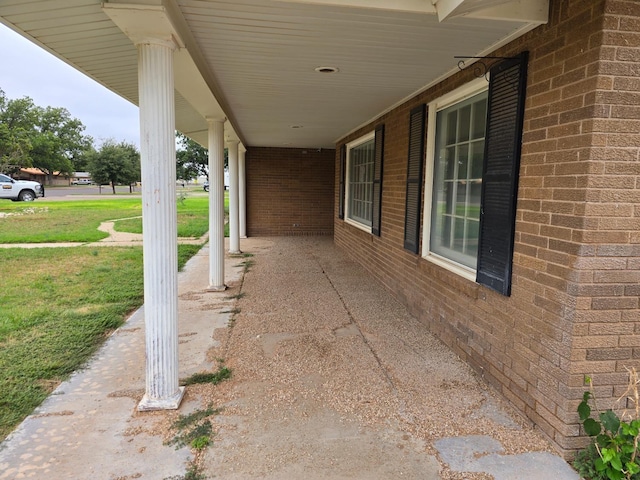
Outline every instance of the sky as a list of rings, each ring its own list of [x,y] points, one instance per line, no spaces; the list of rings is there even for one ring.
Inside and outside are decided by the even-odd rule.
[[[84,133],[93,137],[97,148],[104,140],[113,139],[118,143],[124,141],[139,146],[139,120],[137,107],[73,68],[25,38],[17,34],[0,23],[0,87],[8,99],[30,97],[38,107],[64,107],[70,112],[71,116],[80,120],[86,127]]]

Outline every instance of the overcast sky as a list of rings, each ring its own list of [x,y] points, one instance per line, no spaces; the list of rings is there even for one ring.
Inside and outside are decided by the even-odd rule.
[[[126,100],[110,91],[0,23],[0,88],[10,100],[27,96],[33,99],[35,104],[42,107],[64,107],[70,112],[71,116],[80,120],[86,127],[84,133],[93,136],[97,147],[105,140],[111,138],[118,142],[125,141],[139,146],[139,131],[138,108]]]

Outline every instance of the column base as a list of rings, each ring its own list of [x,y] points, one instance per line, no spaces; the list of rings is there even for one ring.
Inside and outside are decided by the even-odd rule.
[[[213,286],[211,285],[206,288],[206,291],[209,292],[218,292],[225,291],[228,287],[224,284],[220,286]]]
[[[238,255],[242,254],[242,251],[241,250],[233,251],[230,250],[228,253],[231,255]]]
[[[147,411],[166,410],[174,410],[178,409],[183,398],[185,389],[182,385],[174,396],[164,399],[151,399],[145,394],[138,405],[137,410],[141,412]]]

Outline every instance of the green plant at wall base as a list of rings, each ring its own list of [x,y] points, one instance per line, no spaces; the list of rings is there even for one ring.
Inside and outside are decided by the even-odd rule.
[[[596,418],[592,417],[591,400],[595,404],[592,379],[587,376],[586,381],[591,389],[585,392],[577,410],[585,432],[595,440],[589,448],[579,454],[574,465],[578,469],[579,473],[589,480],[632,480],[640,479],[640,466],[637,461],[640,436],[640,411],[639,378],[635,369],[630,369],[627,390],[619,400],[626,399],[633,403],[635,407],[631,415],[627,410],[620,416],[611,409],[598,413]],[[592,454],[595,448],[597,455]]]

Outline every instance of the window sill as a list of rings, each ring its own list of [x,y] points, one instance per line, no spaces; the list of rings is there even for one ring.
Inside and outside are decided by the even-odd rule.
[[[345,217],[344,222],[359,229],[372,235],[372,231],[371,227],[362,224],[351,219]]]

